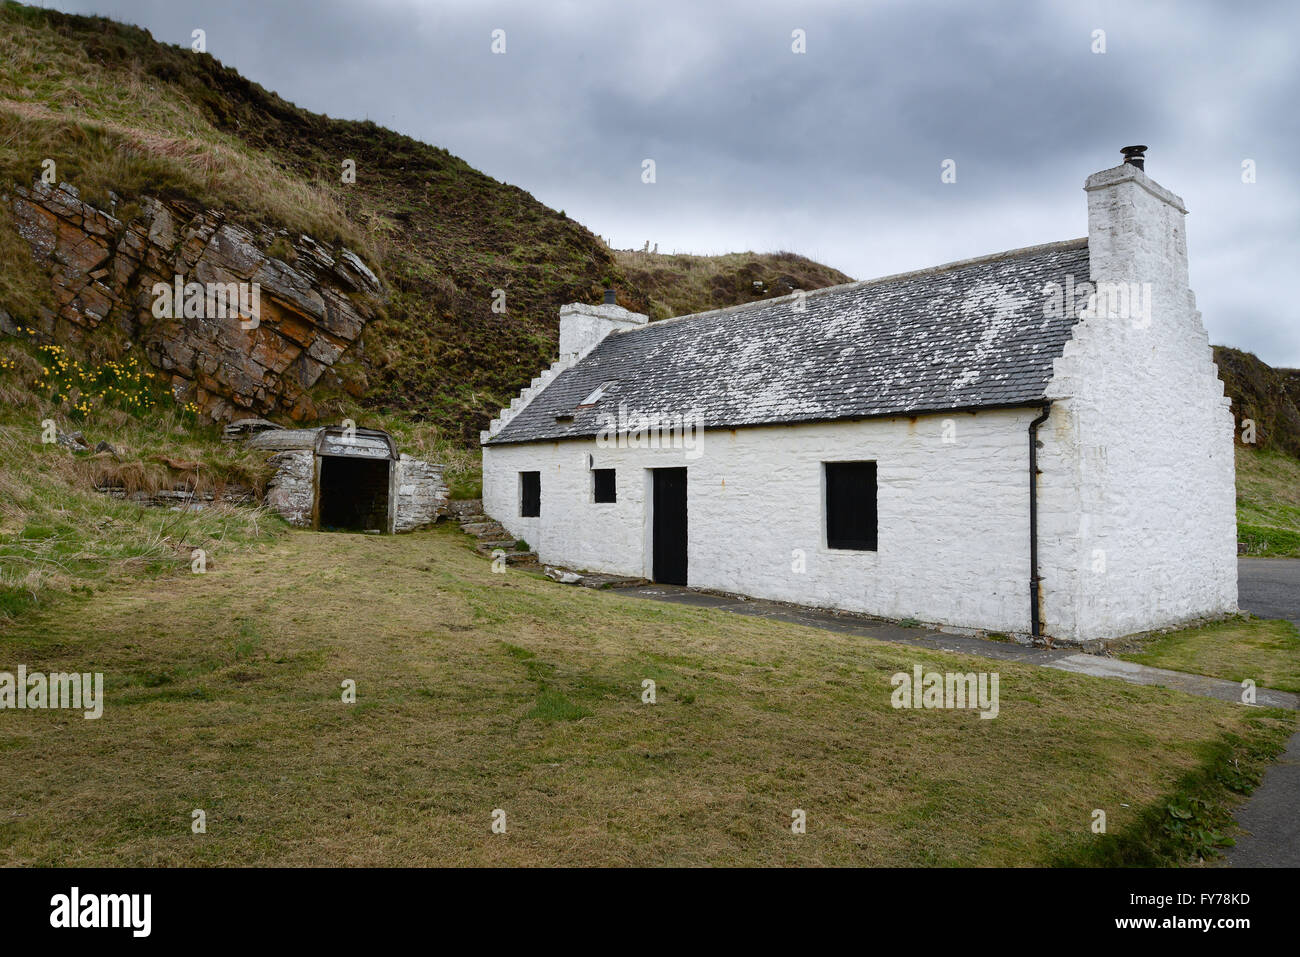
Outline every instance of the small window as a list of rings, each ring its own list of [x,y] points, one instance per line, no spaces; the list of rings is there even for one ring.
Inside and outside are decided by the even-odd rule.
[[[825,467],[825,502],[827,545],[833,549],[862,550],[877,551],[877,462],[826,462]]]
[[[601,384],[598,388],[593,391],[579,404],[578,408],[586,408],[594,406],[600,402],[607,390],[616,384],[616,380],[607,380]]]
[[[592,469],[593,481],[594,503],[616,503],[616,469],[611,469]]]
[[[536,471],[529,472],[520,472],[521,506],[520,513],[521,517],[540,517],[540,472]]]

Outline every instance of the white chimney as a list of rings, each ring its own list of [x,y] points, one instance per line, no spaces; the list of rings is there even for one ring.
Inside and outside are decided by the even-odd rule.
[[[1185,221],[1187,211],[1181,198],[1155,182],[1144,171],[1144,146],[1124,147],[1125,160],[1121,165],[1091,175],[1085,183],[1088,205],[1088,242],[1091,277],[1094,283],[1150,283],[1154,293],[1167,306],[1174,305],[1176,295],[1189,289]]]
[[[613,290],[607,290],[604,303],[597,305],[573,303],[560,307],[559,351],[561,360],[581,358],[611,333],[644,326],[648,321],[648,315],[633,312],[615,304]]]

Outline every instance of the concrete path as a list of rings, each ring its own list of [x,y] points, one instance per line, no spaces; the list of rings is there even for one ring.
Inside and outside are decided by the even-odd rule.
[[[1277,763],[1267,770],[1261,784],[1237,812],[1235,818],[1240,827],[1247,832],[1226,854],[1225,864],[1229,867],[1300,867],[1300,732],[1291,738],[1287,749]]]
[[[934,650],[968,654],[999,660],[1018,661],[1077,673],[1123,680],[1135,684],[1168,687],[1196,695],[1240,703],[1242,690],[1237,682],[1162,669],[1068,649],[1035,648],[1011,642],[949,634],[922,628],[906,628],[897,624],[861,615],[755,599],[704,593],[678,586],[654,584],[615,589],[620,594],[672,603],[720,609],[736,613],[770,618],[844,634],[850,634]],[[1300,694],[1257,688],[1256,704],[1300,710]]]
[[[1242,704],[1242,688],[1237,682],[1146,666],[1118,659],[1088,654],[1075,654],[1067,657],[1044,663],[1049,667],[1081,674],[1117,678],[1137,684],[1167,687],[1197,695]],[[1300,710],[1300,695],[1292,693],[1259,688],[1256,692],[1256,705]]]
[[[1239,594],[1238,603],[1240,608],[1263,618],[1285,618],[1300,626],[1300,559],[1282,559],[1240,558],[1238,562]]]
[[[736,613],[770,618],[824,630],[944,651],[975,655],[1001,660],[1009,660],[1043,664],[1072,655],[1072,651],[1027,647],[1011,641],[1000,641],[943,633],[919,627],[909,628],[891,622],[855,614],[749,598],[711,594],[671,585],[651,584],[613,590],[618,594],[691,606],[717,608]]]

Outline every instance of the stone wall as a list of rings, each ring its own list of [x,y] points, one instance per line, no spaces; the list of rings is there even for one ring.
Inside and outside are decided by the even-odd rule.
[[[651,467],[688,468],[688,573],[691,586],[952,626],[1024,633],[1029,631],[1028,426],[1037,409],[704,432],[697,459],[680,450],[599,448],[594,439],[484,447],[484,511],[537,551],[541,562],[631,577],[651,577],[650,520]],[[822,486],[823,461],[874,460],[878,462],[879,548],[874,552],[831,549],[826,546]],[[520,518],[519,471],[541,471],[541,517]],[[616,503],[594,503],[588,454],[594,468],[616,468]],[[944,442],[944,419],[953,421],[953,442]]]
[[[1183,201],[1130,164],[1096,174],[1087,181],[1091,281],[1149,284],[1151,311],[1104,309],[1076,325],[1047,389],[1054,402],[1051,418],[1041,427],[1040,544],[1047,634],[1083,640],[1121,635],[1236,611],[1237,587],[1233,418],[1189,284]]]
[[[178,402],[196,402],[202,414],[214,420],[273,414],[304,422],[319,417],[310,391],[320,382],[360,396],[366,385],[357,363],[347,372],[334,368],[342,356],[359,349],[358,341],[382,292],[379,281],[357,256],[344,248],[329,250],[305,235],[294,238],[268,228],[255,232],[228,221],[222,213],[174,200],[141,199],[138,213],[127,223],[83,201],[72,186],[37,184],[4,197],[38,264],[50,272],[56,306],[35,321],[41,334],[76,349],[107,337],[142,348],[150,363],[166,377]],[[261,295],[257,328],[242,328],[238,318],[154,317],[154,283],[174,284],[178,275],[184,282],[257,284]],[[283,260],[266,252],[274,245],[281,248]]]
[[[268,484],[265,500],[266,506],[276,511],[291,525],[305,528],[311,526],[314,497],[314,454],[309,450],[291,450],[277,453],[268,460],[276,470]]]
[[[403,453],[395,464],[395,487],[394,532],[403,533],[431,526],[447,511],[449,496],[442,466],[417,459]],[[268,460],[276,470],[268,485],[265,504],[276,511],[292,526],[311,528],[315,488],[315,455],[311,448],[291,448],[276,453]],[[269,445],[279,437],[284,444],[298,444],[302,437],[311,435],[315,430],[283,430],[263,433],[249,444]]]
[[[432,525],[446,512],[449,498],[448,489],[444,479],[442,466],[416,459],[402,453],[396,466],[397,499],[393,531],[401,533]]]

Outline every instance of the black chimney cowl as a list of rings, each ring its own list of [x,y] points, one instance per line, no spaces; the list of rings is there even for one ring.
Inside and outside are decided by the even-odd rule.
[[[611,287],[604,290],[604,304],[616,304],[616,290]]]
[[[1144,154],[1148,147],[1144,145],[1134,145],[1121,148],[1125,164],[1132,165],[1141,170],[1144,170],[1145,156]]]

